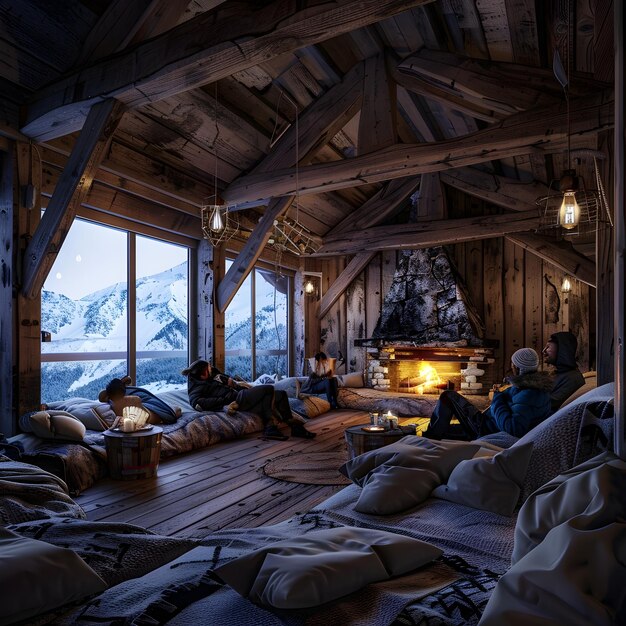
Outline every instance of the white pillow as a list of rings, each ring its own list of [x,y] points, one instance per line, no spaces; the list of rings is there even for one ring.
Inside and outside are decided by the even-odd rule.
[[[337,376],[338,382],[338,387],[343,387],[362,388],[364,385],[363,372],[353,372]]]
[[[79,601],[88,596],[101,592],[107,588],[106,583],[72,550],[61,548],[45,542],[23,537],[0,527],[0,625],[8,624],[33,617],[69,603]]]
[[[452,470],[446,485],[439,486],[433,491],[432,496],[506,516],[512,516],[519,498],[521,487],[527,471],[532,452],[533,442],[523,445],[506,449],[493,456],[488,457],[484,456],[462,461]]]
[[[238,593],[256,603],[283,609],[297,609],[317,606],[358,590],[368,584],[404,574],[433,561],[443,553],[440,549],[430,544],[402,535],[371,529],[347,527],[341,527],[307,533],[297,538],[278,542],[231,561],[214,571]]]

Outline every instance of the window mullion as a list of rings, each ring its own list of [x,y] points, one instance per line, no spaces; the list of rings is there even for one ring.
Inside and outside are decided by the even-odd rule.
[[[133,381],[137,384],[136,339],[136,239],[136,234],[129,231],[128,236],[127,265],[128,269],[127,286],[127,370]]]
[[[256,380],[257,377],[256,372],[256,299],[256,270],[252,269],[250,273],[251,277],[251,309],[252,313],[251,322],[251,336],[252,372],[252,380]]]

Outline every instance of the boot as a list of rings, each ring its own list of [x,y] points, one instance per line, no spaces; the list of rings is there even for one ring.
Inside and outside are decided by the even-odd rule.
[[[293,420],[291,423],[291,436],[307,439],[312,439],[316,437],[316,433],[307,430],[304,425],[300,422]]]

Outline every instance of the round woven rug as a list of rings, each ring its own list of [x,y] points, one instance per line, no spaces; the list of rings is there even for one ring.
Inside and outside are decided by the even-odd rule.
[[[346,454],[342,451],[328,452],[295,453],[279,457],[265,464],[263,471],[267,476],[284,481],[304,484],[323,485],[345,485],[350,484],[350,480],[338,472],[338,468],[346,461]]]

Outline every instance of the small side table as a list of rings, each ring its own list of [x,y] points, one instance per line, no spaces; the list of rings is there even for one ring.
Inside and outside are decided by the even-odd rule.
[[[125,480],[151,478],[156,476],[159,462],[161,447],[161,441],[163,429],[159,426],[153,425],[151,429],[138,431],[129,433],[109,430],[103,432],[105,443],[109,473],[111,478]]]
[[[344,434],[346,441],[350,459],[369,451],[377,449],[398,441],[409,434],[399,429],[389,430],[373,433],[367,432],[361,429],[370,424],[362,424],[347,428]]]

